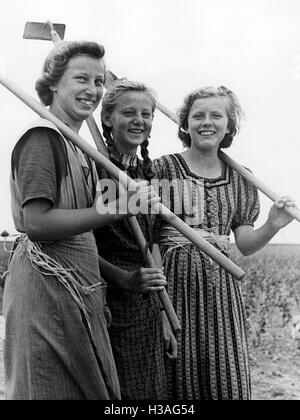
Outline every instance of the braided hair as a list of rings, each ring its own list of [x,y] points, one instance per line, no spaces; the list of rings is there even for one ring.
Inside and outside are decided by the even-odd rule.
[[[227,103],[227,115],[229,120],[228,124],[229,132],[225,136],[220,145],[219,148],[227,148],[231,146],[234,136],[239,132],[240,126],[240,122],[244,114],[235,94],[227,88],[223,86],[218,87],[207,87],[199,89],[193,92],[186,97],[183,104],[178,113],[179,121],[179,126],[178,135],[185,147],[189,148],[191,145],[191,138],[188,132],[188,119],[190,111],[195,101],[203,98],[218,97],[226,99]]]
[[[101,119],[102,121],[103,135],[106,141],[107,146],[111,161],[118,166],[121,170],[125,169],[121,162],[121,156],[118,151],[112,135],[112,129],[105,124],[104,119],[111,116],[120,96],[125,93],[130,92],[140,92],[148,96],[152,104],[152,111],[154,112],[156,108],[156,96],[152,90],[141,83],[124,80],[120,80],[115,82],[107,91],[103,98],[102,103]],[[149,143],[148,139],[141,144],[141,155],[143,159],[142,168],[143,175],[146,180],[150,181],[154,176],[152,168],[152,162],[150,158],[148,149]]]

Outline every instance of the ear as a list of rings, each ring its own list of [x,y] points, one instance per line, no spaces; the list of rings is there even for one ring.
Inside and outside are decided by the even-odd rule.
[[[110,119],[107,115],[104,115],[102,118],[104,123],[107,127],[112,128],[112,123]]]
[[[230,132],[231,132],[229,128],[227,126],[226,133],[226,134],[230,134]]]

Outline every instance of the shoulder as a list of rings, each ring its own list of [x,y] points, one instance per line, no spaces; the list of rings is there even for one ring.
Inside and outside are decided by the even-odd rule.
[[[36,161],[41,163],[47,161],[54,161],[55,166],[60,165],[65,166],[67,154],[66,144],[58,131],[48,126],[33,126],[25,130],[18,140],[13,150],[11,158],[11,165],[13,172],[15,168],[19,167],[20,162],[31,162]]]

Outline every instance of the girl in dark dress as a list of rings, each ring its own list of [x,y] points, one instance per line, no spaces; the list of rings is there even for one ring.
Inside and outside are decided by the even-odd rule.
[[[135,272],[139,280],[138,284],[120,282],[112,277],[108,270],[109,281],[107,292],[107,301],[112,314],[112,324],[109,331],[121,387],[122,400],[143,399],[162,399],[166,398],[165,357],[163,326],[162,318],[166,328],[165,337],[167,344],[167,348],[172,358],[176,353],[176,342],[164,315],[160,309],[160,304],[157,294],[153,293],[150,282],[147,288],[143,288],[143,280],[148,280],[155,275],[165,279],[161,271],[157,269],[147,269],[145,258],[135,242],[135,238],[127,221],[122,221],[100,229],[95,232],[99,253],[107,261],[127,271]],[[155,106],[155,98],[152,92],[142,84],[122,81],[115,84],[104,96],[102,106],[102,118],[103,132],[106,139],[111,160],[134,179],[145,179],[149,181],[153,178],[151,159],[150,161],[147,150]],[[150,249],[157,240],[157,235],[153,230],[155,217],[147,214],[141,214],[137,218]],[[137,157],[137,150],[140,145],[143,161]],[[107,179],[107,174],[102,170],[100,178]],[[102,269],[105,274],[105,263],[102,259]]]

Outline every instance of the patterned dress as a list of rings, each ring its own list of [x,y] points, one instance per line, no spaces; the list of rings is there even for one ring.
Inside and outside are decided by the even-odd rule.
[[[174,234],[168,225],[163,222],[161,229],[161,249],[164,260],[165,273],[168,279],[168,292],[182,327],[182,332],[179,338],[179,356],[177,361],[168,366],[169,398],[179,400],[193,399],[198,400],[214,400],[251,399],[251,390],[248,353],[245,330],[245,314],[239,282],[187,240],[178,233]],[[201,229],[210,242],[228,256],[228,247],[224,246],[224,236],[229,236],[231,231],[242,225],[253,225],[259,214],[258,192],[236,172],[224,164],[221,177],[214,179],[202,179],[191,172],[183,156],[176,154],[162,157],[153,163],[159,180],[179,181],[178,185],[185,183],[194,186],[192,196],[200,198],[199,204],[186,211],[188,189],[173,186],[167,200],[166,185],[160,187],[161,200],[174,212],[179,209],[181,204],[183,209],[179,215],[187,224],[196,229]]]
[[[107,294],[107,300],[112,316],[112,324],[109,331],[115,360],[117,367],[121,389],[122,400],[162,400],[166,398],[166,383],[164,349],[160,304],[157,294],[151,294],[144,296],[123,290],[112,285],[108,285]],[[144,256],[140,251],[136,243],[128,221],[122,221],[96,230],[95,234],[99,253],[104,259],[117,266],[128,271],[133,271],[148,266]],[[122,165],[131,177],[135,179],[143,178],[139,159],[126,155],[122,155]],[[146,240],[151,248],[151,242],[156,239],[152,237],[154,218],[138,214],[137,218]],[[107,176],[103,170],[100,179]]]

